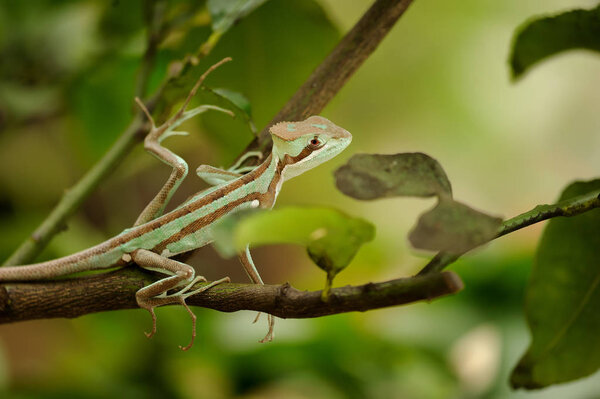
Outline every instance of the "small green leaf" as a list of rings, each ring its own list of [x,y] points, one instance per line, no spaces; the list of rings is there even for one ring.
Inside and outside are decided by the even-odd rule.
[[[441,196],[452,196],[450,183],[443,169],[436,160],[423,153],[402,153],[393,155],[371,154],[358,154],[353,156],[346,165],[339,168],[335,173],[336,185],[341,192],[356,199],[367,200],[387,197],[404,196],[427,197],[436,195]]]
[[[600,51],[600,7],[588,10],[579,9],[567,12],[554,16],[541,18],[528,21],[518,29],[515,39],[513,40],[512,53],[510,57],[510,62],[513,78],[518,78],[532,66],[542,60],[561,52],[573,49],[584,49]]]
[[[552,219],[548,224],[541,238],[526,293],[525,310],[532,337],[532,341],[527,351],[513,371],[511,381],[512,387],[532,389],[573,380],[592,374],[600,367],[600,208],[573,217]],[[600,189],[600,179],[587,182],[576,182],[567,187],[561,195],[561,201]]]
[[[206,86],[201,86],[194,99],[194,103],[213,105],[228,110],[232,111],[236,118],[243,122],[251,133],[255,135],[256,129],[250,115],[246,110],[250,108],[248,100],[241,94],[225,89],[212,89]],[[194,82],[188,82],[191,84],[184,89],[180,86],[173,85],[166,88],[163,93],[161,104],[174,104],[177,99],[185,96],[193,86]]]
[[[409,234],[409,239],[414,248],[436,251],[441,251],[454,254],[460,254],[489,241],[495,237],[502,222],[502,219],[477,211],[465,205],[450,199],[441,199],[435,207],[421,216],[416,226]]]
[[[255,9],[264,3],[267,0],[208,0],[207,7],[210,13],[212,20],[212,27],[215,32],[223,33],[230,29],[238,20],[249,14]]]
[[[374,226],[363,219],[351,217],[335,209],[316,207],[287,207],[266,212],[240,213],[235,213],[227,217],[215,227],[216,247],[224,256],[230,256],[242,250],[249,244],[253,246],[280,243],[292,243],[306,246],[310,258],[322,269],[327,272],[329,286],[334,276],[346,267],[354,257],[361,245],[373,239],[375,232]]]
[[[224,88],[214,88],[213,92],[227,99],[234,104],[248,115],[251,115],[251,106],[249,100],[241,93]]]

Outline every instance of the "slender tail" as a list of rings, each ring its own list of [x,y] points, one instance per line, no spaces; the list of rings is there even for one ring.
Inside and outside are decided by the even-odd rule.
[[[80,271],[76,264],[65,262],[67,263],[52,261],[28,265],[4,267],[0,267],[0,281],[20,281],[41,280],[68,275]]]
[[[0,281],[29,281],[49,279],[68,275],[84,271],[100,269],[105,269],[117,266],[122,262],[117,254],[115,259],[110,259],[106,258],[102,262],[98,257],[101,247],[100,245],[62,258],[49,261],[29,265],[0,267]]]

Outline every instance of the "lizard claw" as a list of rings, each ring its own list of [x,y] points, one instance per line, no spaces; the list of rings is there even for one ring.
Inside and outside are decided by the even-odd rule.
[[[153,337],[157,330],[157,318],[154,309],[154,307],[148,307],[147,309],[151,315],[152,319],[152,330],[149,332],[144,332],[145,336],[149,339]]]
[[[273,340],[274,336],[274,319],[273,315],[267,314],[268,322],[268,331],[265,337],[259,341],[259,343],[263,343],[270,342]],[[257,314],[260,315],[260,314],[261,313]],[[258,315],[257,318],[258,320]]]
[[[179,345],[178,347],[183,351],[187,351],[188,350],[192,347],[195,340],[196,334],[196,325],[197,317],[189,307],[185,301],[185,297],[181,296],[178,296],[179,300],[182,306],[186,309],[190,316],[192,320],[192,335],[190,343],[184,347],[184,346]]]

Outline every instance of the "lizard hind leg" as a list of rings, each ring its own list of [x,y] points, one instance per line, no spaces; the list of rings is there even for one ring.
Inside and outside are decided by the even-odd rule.
[[[196,316],[186,303],[185,299],[190,296],[206,290],[229,279],[225,278],[211,283],[195,290],[190,290],[195,283],[199,281],[207,281],[203,276],[194,277],[195,273],[194,269],[188,265],[162,256],[144,249],[139,249],[131,253],[133,261],[141,267],[149,270],[156,271],[171,275],[142,288],[136,292],[136,299],[139,307],[148,310],[152,317],[152,329],[150,333],[145,333],[149,339],[156,333],[156,324],[157,320],[154,309],[160,306],[176,303],[181,304],[189,314],[192,320],[192,335],[191,342],[184,347],[180,346],[181,350],[188,350],[193,344],[196,334]],[[186,285],[178,291],[172,294],[168,294],[168,291],[179,287],[184,284]]]
[[[242,251],[239,255],[239,258],[246,272],[252,281],[256,284],[264,284],[255,266],[250,253],[248,245],[243,253]],[[272,314],[267,314],[268,327],[268,331],[263,339],[258,342],[262,343],[269,342],[273,340],[274,334],[274,318]],[[253,323],[257,322],[261,313],[259,312],[256,317]]]

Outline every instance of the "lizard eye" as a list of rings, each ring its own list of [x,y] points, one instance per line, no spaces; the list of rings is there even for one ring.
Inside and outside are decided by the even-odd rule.
[[[316,136],[310,140],[308,145],[312,150],[320,148],[323,144],[323,142]]]

